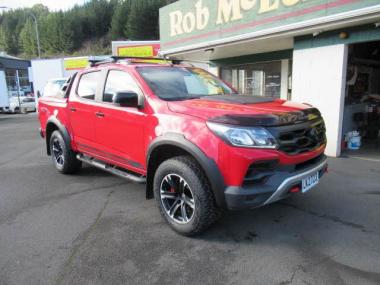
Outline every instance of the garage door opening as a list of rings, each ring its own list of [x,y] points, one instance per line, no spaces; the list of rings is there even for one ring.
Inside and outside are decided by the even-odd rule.
[[[342,133],[343,142],[342,143],[343,155],[371,160],[380,160],[380,41],[349,45],[346,89]]]

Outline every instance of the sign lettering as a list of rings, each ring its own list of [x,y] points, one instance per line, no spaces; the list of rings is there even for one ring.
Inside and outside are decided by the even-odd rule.
[[[291,7],[302,2],[311,1],[309,0],[217,0],[217,9],[216,24],[219,25],[243,19],[244,17],[244,12],[249,12],[253,9],[257,8],[257,13],[261,14],[277,10],[281,5],[285,7]],[[196,30],[203,30],[208,26],[210,18],[210,8],[204,5],[203,0],[199,0],[195,4],[192,11],[185,13],[179,10],[174,11],[169,13],[170,29],[170,36],[173,37],[179,35],[191,33]]]
[[[219,24],[228,23],[226,22],[242,19],[242,16],[240,8],[240,0],[219,0],[218,3],[218,15],[216,23]]]
[[[279,0],[261,0],[260,3],[260,8],[258,13],[264,13],[272,11],[278,9],[279,5]]]
[[[152,45],[132,46],[122,46],[118,47],[117,51],[117,55],[119,56],[134,57],[152,57],[157,56],[160,45],[158,44],[154,44]]]
[[[300,26],[307,25],[310,20],[315,20],[316,23],[324,23],[324,17],[327,22],[333,22],[337,14],[348,13],[347,17],[351,17],[349,12],[361,15],[360,9],[373,7],[374,11],[380,7],[380,0],[180,0],[160,9],[160,38],[163,51],[188,47],[194,48],[194,45],[206,45],[210,43],[231,42],[245,34],[254,36],[259,31],[265,34],[270,34],[283,26],[292,25],[295,29]]]
[[[78,70],[83,69],[88,66],[89,62],[87,57],[85,58],[72,58],[64,59],[64,69],[67,70]]]

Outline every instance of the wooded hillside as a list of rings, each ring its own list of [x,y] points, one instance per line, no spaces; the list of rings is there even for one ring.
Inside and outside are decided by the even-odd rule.
[[[61,55],[111,54],[110,40],[159,40],[159,27],[158,22],[159,8],[177,0],[92,0],[81,6],[74,6],[71,10],[54,12],[48,10],[48,8],[40,4],[28,8],[4,11],[0,16],[0,50],[12,55],[30,58],[37,57],[37,46],[34,22],[31,13],[37,17],[39,31],[42,57]]]

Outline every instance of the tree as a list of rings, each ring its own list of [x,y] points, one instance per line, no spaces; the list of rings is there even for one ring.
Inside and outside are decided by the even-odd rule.
[[[31,20],[28,19],[24,25],[20,33],[19,39],[21,51],[26,55],[29,57],[34,57],[32,56],[38,55],[36,37],[35,29],[34,24]]]
[[[17,10],[13,12],[7,12],[2,15],[1,24],[1,35],[0,44],[5,51],[10,54],[18,54],[19,52],[18,33],[19,35],[19,21],[18,17],[19,11]]]
[[[112,16],[114,11],[114,7],[117,1],[113,0],[114,1],[100,0],[93,0],[88,2],[83,6],[84,10],[83,19],[89,38],[101,37],[107,34],[110,29]]]
[[[8,52],[9,48],[7,45],[8,41],[8,35],[7,37],[6,29],[2,26],[0,26],[0,51],[4,51]]]
[[[47,53],[51,54],[55,54],[70,53],[73,47],[73,33],[70,29],[69,24],[64,18],[64,13],[62,11],[54,13],[50,13],[41,23],[42,36],[41,41],[44,49]]]
[[[29,55],[32,55],[31,51],[31,47],[26,46],[29,39],[32,39],[32,32],[35,38],[34,23],[32,21],[30,13],[32,12],[37,18],[44,17],[49,13],[48,8],[40,4],[37,4],[30,8],[11,10],[0,15],[0,49],[4,50],[10,54],[16,55],[20,53],[25,53],[25,49]],[[33,25],[33,29],[30,30],[31,23]],[[30,35],[26,36],[28,32]],[[30,44],[34,44],[31,41]],[[33,38],[34,43],[35,45],[35,41]]]
[[[127,25],[125,29],[125,34],[127,34],[131,40],[155,40],[159,39],[159,8],[160,8],[174,1],[166,0],[140,0],[138,1],[133,1],[131,7],[128,20]]]
[[[42,55],[75,54],[79,55],[93,52],[98,53],[110,51],[110,40],[129,38],[133,40],[153,40],[159,38],[158,19],[158,9],[176,0],[91,0],[82,5],[77,5],[67,11],[53,12],[41,4],[37,4],[30,8],[11,10],[0,14],[0,49],[12,55],[21,55],[32,57],[37,55],[36,39],[34,23],[30,13],[36,16],[38,24]]]
[[[128,17],[130,10],[131,6],[131,2],[130,0],[126,0],[122,1],[122,0],[117,2],[113,16],[111,22],[111,29],[110,33],[111,37],[112,40],[116,40],[126,38],[128,37],[126,33],[125,32],[125,26],[127,25]]]

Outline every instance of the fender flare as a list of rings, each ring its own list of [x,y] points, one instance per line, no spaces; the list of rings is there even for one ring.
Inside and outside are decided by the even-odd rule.
[[[225,186],[223,177],[215,161],[207,156],[200,148],[185,138],[183,135],[175,133],[169,133],[164,135],[163,135],[156,138],[151,142],[148,148],[146,165],[149,167],[149,163],[151,156],[152,152],[158,147],[165,145],[174,146],[184,150],[188,153],[197,161],[204,171],[206,176],[210,182],[212,191],[214,195],[215,201],[217,205],[222,208],[226,208],[225,196],[224,195]],[[148,196],[149,186],[147,182],[147,198]]]
[[[57,118],[57,117],[52,115],[47,121],[46,126],[46,140],[47,154],[50,155],[51,155],[50,150],[50,146],[49,148],[50,142],[50,136],[47,135],[48,126],[52,124],[56,126],[61,133],[64,140],[66,144],[67,145],[71,147],[71,138],[66,128]]]

